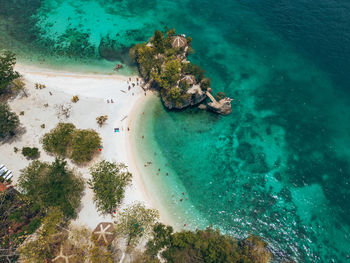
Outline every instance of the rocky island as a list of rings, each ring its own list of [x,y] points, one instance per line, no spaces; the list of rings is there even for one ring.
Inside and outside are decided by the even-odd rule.
[[[231,99],[226,97],[223,92],[219,92],[219,99],[215,99],[211,92],[211,83],[210,78],[206,77],[203,69],[196,65],[191,63],[187,58],[188,54],[192,51],[191,44],[192,39],[183,35],[177,35],[173,28],[165,34],[160,31],[155,31],[155,34],[151,38],[148,43],[136,44],[130,51],[130,55],[133,61],[137,64],[139,71],[145,82],[145,89],[154,89],[159,91],[163,103],[166,108],[170,110],[181,110],[193,106],[199,105],[199,109],[207,109],[219,114],[226,115],[232,113],[231,104]],[[208,97],[212,101],[206,104],[202,104]]]

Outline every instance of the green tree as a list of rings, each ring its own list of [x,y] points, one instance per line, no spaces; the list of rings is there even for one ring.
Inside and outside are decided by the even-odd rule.
[[[92,177],[88,183],[91,189],[93,189],[95,195],[94,200],[99,211],[103,213],[112,213],[116,208],[122,201],[124,197],[125,191],[126,186],[131,183],[132,175],[127,169],[127,166],[122,163],[118,164],[106,161],[102,161],[90,169]]]
[[[96,153],[102,142],[101,138],[100,137],[96,131],[92,130],[76,130],[73,134],[73,136],[71,146],[71,151],[70,158],[74,161],[78,163],[86,162],[91,160],[94,153]]]
[[[205,78],[201,81],[200,85],[201,89],[205,91],[209,89],[211,85],[211,81],[210,78]]]
[[[240,258],[237,241],[233,238],[229,236],[221,235],[219,231],[208,228],[205,230],[197,230],[196,232],[186,231],[177,232],[172,235],[171,241],[171,245],[169,246],[162,252],[162,256],[169,262],[205,262],[209,263],[214,262],[239,262]]]
[[[165,49],[165,39],[164,34],[160,31],[156,30],[153,37],[151,42],[153,45],[156,53],[164,53]]]
[[[52,164],[45,163],[38,161],[33,161],[29,166],[22,170],[19,180],[19,186],[27,197],[35,203],[39,204],[43,211],[52,206],[59,207],[60,209],[66,217],[71,218],[76,217],[76,210],[80,204],[80,201],[84,187],[84,183],[82,178],[76,176],[73,171],[69,170],[66,166],[66,161],[57,158]]]
[[[71,143],[72,137],[75,130],[75,126],[71,123],[59,123],[56,127],[49,132],[50,133],[45,134],[41,141],[43,145],[44,150],[46,151],[63,157],[67,155],[67,150]]]
[[[226,94],[223,92],[219,92],[215,95],[215,99],[218,101],[220,101],[222,99],[226,98]]]
[[[151,256],[153,258],[157,256],[159,251],[164,248],[169,247],[171,244],[171,240],[173,232],[173,228],[170,226],[165,226],[164,224],[160,223],[156,223],[154,227],[153,226],[152,238],[148,241],[146,246],[147,248],[147,254]]]
[[[78,163],[86,162],[91,160],[94,154],[96,153],[102,142],[101,138],[96,131],[92,130],[82,130],[76,129],[74,125],[70,123],[59,123],[56,128],[52,129],[49,133],[45,134],[41,141],[43,145],[44,150],[50,153],[63,157],[67,157]]]
[[[144,43],[140,44],[136,44],[130,51],[130,57],[138,64],[140,73],[143,78],[147,81],[149,81],[151,76],[151,73],[156,63],[155,64],[154,52],[153,48],[150,47],[145,44],[147,43]]]
[[[175,85],[176,85],[180,78],[181,68],[181,64],[179,60],[171,60],[165,63],[165,69],[161,76],[162,82],[163,80],[162,87],[168,88],[166,87],[171,87]]]
[[[184,63],[182,66],[182,72],[187,75],[193,75],[196,77],[196,81],[199,82],[200,82],[204,79],[205,75],[205,71],[199,66],[195,64],[188,63]]]
[[[58,226],[63,222],[63,213],[57,208],[50,208],[46,217],[42,220],[43,222],[42,227],[39,231],[37,237],[35,239],[25,243],[19,250],[21,257],[29,262],[38,263],[46,262],[46,260],[52,258],[55,250],[57,250],[58,244],[62,241],[59,236],[56,235],[60,230]]]
[[[150,233],[153,226],[159,218],[159,214],[157,210],[152,209],[148,209],[143,205],[139,203],[136,203],[124,209],[120,214],[116,228],[117,233],[123,236],[127,239],[127,245],[132,247],[136,245],[142,237],[147,237]]]
[[[9,93],[11,90],[9,86],[14,80],[20,77],[20,75],[18,72],[14,71],[14,65],[16,64],[16,60],[15,55],[11,52],[7,51],[1,54],[0,55],[0,95],[5,93]]]
[[[40,156],[40,152],[39,152],[38,148],[34,147],[33,148],[29,147],[23,147],[22,150],[22,154],[29,159],[36,159]]]
[[[6,138],[7,136],[11,136],[15,135],[15,132],[20,123],[19,120],[18,116],[13,112],[11,112],[9,107],[8,104],[6,104],[2,103],[1,105],[0,103],[0,139],[2,138]]]
[[[181,89],[178,87],[173,87],[175,88],[171,88],[168,92],[167,98],[171,101],[176,102],[180,102],[182,97]]]

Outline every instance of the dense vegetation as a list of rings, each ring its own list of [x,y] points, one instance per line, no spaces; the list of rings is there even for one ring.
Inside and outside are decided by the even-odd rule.
[[[173,233],[173,228],[162,224],[158,223],[153,229],[153,238],[147,244],[147,249],[145,253],[151,258],[156,258],[159,252],[166,262],[176,263],[183,262],[204,262],[209,263],[213,262],[262,263],[266,263],[270,261],[271,255],[267,248],[267,244],[258,237],[251,236],[243,240],[239,241],[230,236],[220,234],[219,230],[214,230],[210,228],[203,230],[197,230],[194,232],[188,231],[184,231]]]
[[[3,139],[7,137],[7,136],[11,136],[15,135],[15,134],[20,122],[18,117],[15,113],[10,111],[8,104],[2,103],[0,105],[0,139]]]
[[[59,226],[63,220],[63,213],[57,208],[50,208],[46,216],[43,220],[43,226],[38,232],[37,238],[27,243],[19,249],[22,258],[26,259],[30,262],[45,262],[45,259],[52,258],[55,249],[62,240],[61,236],[57,235],[60,231]]]
[[[40,154],[39,149],[35,147],[31,148],[32,147],[24,147],[23,146],[22,151],[23,156],[27,157],[29,159],[35,159],[39,158]]]
[[[48,214],[43,220],[43,225],[38,232],[36,238],[31,240],[19,249],[21,255],[21,259],[25,259],[28,262],[54,262],[53,259],[62,252],[65,255],[69,255],[69,262],[74,263],[82,263],[86,262],[93,263],[107,263],[120,262],[112,259],[115,254],[110,247],[100,246],[96,241],[90,230],[86,228],[73,226],[69,228],[69,231],[66,231],[67,227],[67,222],[63,220],[63,215],[59,209],[55,208],[51,208],[48,213]],[[57,262],[65,262],[65,259],[58,259]]]
[[[106,161],[102,161],[90,169],[92,178],[88,183],[93,190],[95,195],[94,198],[95,203],[99,211],[103,213],[113,213],[118,205],[120,205],[124,197],[125,188],[131,181],[132,176],[130,172],[128,172],[127,167],[123,164],[118,164],[111,162]]]
[[[191,94],[187,92],[191,84],[182,79],[185,75],[191,75],[195,77],[195,83],[200,84],[202,90],[207,90],[210,86],[210,80],[205,78],[204,70],[197,66],[187,61],[187,55],[191,50],[191,37],[186,37],[186,46],[176,47],[172,46],[172,38],[176,35],[175,30],[170,30],[165,34],[157,30],[151,39],[149,44],[144,43],[135,45],[130,51],[130,56],[138,64],[140,73],[145,80],[160,90],[163,100],[169,101],[180,107],[191,97]]]
[[[20,76],[20,74],[14,70],[14,66],[16,63],[16,59],[14,54],[10,52],[5,52],[1,54],[0,55],[0,95],[8,93],[12,92],[11,91],[11,84],[12,84],[14,80],[18,79]]]
[[[8,259],[14,261],[17,257],[15,254],[15,248],[21,244],[30,234],[34,233],[36,229],[40,226],[41,220],[43,215],[39,206],[34,204],[23,195],[18,193],[14,188],[10,188],[4,192],[0,192],[0,248],[5,249],[9,249],[6,254],[9,255]],[[0,258],[0,262],[8,262],[4,258]]]
[[[18,183],[19,186],[28,199],[34,203],[39,205],[44,212],[49,207],[58,207],[63,213],[65,217],[72,218],[76,216],[76,210],[80,204],[80,200],[84,186],[83,180],[79,177],[75,175],[73,171],[68,169],[66,165],[66,161],[59,159],[57,159],[51,164],[38,161],[33,161],[29,166],[22,170]]]
[[[157,210],[147,208],[143,205],[139,203],[136,203],[124,209],[120,214],[118,218],[118,222],[116,226],[116,232],[127,240],[127,246],[134,247],[137,245],[141,238],[147,237],[152,229],[153,226],[159,218],[159,214]]]
[[[76,129],[74,125],[70,123],[60,123],[42,138],[43,147],[45,151],[59,156],[71,158],[74,162],[81,163],[86,162],[91,160],[93,156],[97,151],[101,144],[101,139],[97,132],[93,130],[84,130]]]

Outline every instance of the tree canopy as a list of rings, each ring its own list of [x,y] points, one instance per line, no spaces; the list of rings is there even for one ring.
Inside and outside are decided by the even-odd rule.
[[[61,156],[66,156],[68,147],[70,146],[73,134],[75,130],[75,126],[71,123],[59,123],[59,124],[42,138],[43,147],[45,151]]]
[[[102,142],[101,138],[96,131],[92,130],[82,130],[78,129],[71,123],[60,123],[42,138],[43,147],[45,151],[60,156],[69,158],[78,163],[83,163],[91,160],[94,154],[96,153]]]
[[[200,262],[211,263],[218,262],[249,263],[268,263],[271,259],[271,254],[267,249],[267,244],[260,238],[255,236],[251,236],[239,242],[231,236],[227,235],[222,235],[219,231],[208,228],[204,230],[188,231],[183,231],[174,233],[171,227],[159,223],[154,226],[152,234],[153,238],[148,241],[147,246],[146,254],[155,259],[159,253],[165,261],[170,263],[189,262]]]
[[[118,164],[111,162],[105,161],[101,161],[101,162],[92,167],[90,170],[92,178],[88,183],[91,189],[93,189],[95,195],[94,198],[95,203],[99,211],[103,213],[112,213],[116,208],[123,200],[125,191],[125,187],[130,183],[132,178],[132,174],[128,171],[126,166],[122,163]]]
[[[118,218],[118,222],[116,226],[116,232],[121,235],[127,239],[127,246],[136,246],[140,239],[149,235],[151,230],[153,226],[159,218],[159,214],[157,210],[147,208],[143,205],[139,203],[131,205],[123,210],[120,214]]]
[[[84,187],[84,183],[82,179],[74,174],[74,172],[66,167],[66,161],[56,158],[56,160],[51,164],[38,161],[34,161],[27,167],[21,171],[21,174],[18,182],[19,186],[27,197],[35,203],[39,204],[43,211],[52,206],[59,207],[60,209],[66,217],[71,218],[76,216],[76,210],[80,204],[80,201]]]
[[[0,95],[6,93],[10,92],[10,88],[9,87],[10,83],[21,76],[20,75],[17,71],[14,70],[14,65],[16,64],[16,60],[15,56],[16,55],[11,52],[7,51],[1,54],[0,55]]]
[[[8,104],[2,103],[0,105],[0,139],[6,138],[7,136],[11,136],[15,135],[16,130],[20,124],[18,116],[13,112],[11,112],[9,107]]]
[[[60,230],[58,226],[62,223],[63,219],[63,215],[62,211],[58,208],[49,208],[47,216],[43,220],[43,225],[39,231],[36,239],[25,243],[19,250],[22,258],[28,260],[28,262],[46,262],[46,260],[53,257],[53,254],[56,249],[61,241],[60,236],[56,235]]]
[[[81,163],[86,162],[91,160],[94,154],[95,153],[96,153],[102,142],[101,138],[100,137],[96,131],[92,130],[76,130],[73,134],[71,145],[71,152],[69,158],[78,163]]]

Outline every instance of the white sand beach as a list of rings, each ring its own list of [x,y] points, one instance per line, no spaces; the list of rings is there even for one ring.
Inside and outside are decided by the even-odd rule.
[[[137,80],[138,76],[131,77],[131,82],[128,77],[112,74],[108,75],[75,73],[49,70],[25,65],[17,65],[15,69],[22,74],[27,89],[28,97],[22,95],[8,102],[12,110],[19,115],[21,124],[25,130],[23,134],[6,143],[0,145],[0,163],[5,164],[7,168],[13,171],[13,185],[17,182],[21,169],[25,168],[30,162],[20,152],[23,146],[39,147],[41,155],[40,160],[52,162],[55,158],[47,154],[42,148],[40,141],[43,135],[56,126],[58,122],[71,122],[79,129],[94,129],[100,134],[103,144],[102,152],[85,166],[78,166],[68,161],[70,167],[74,169],[83,176],[86,180],[90,178],[89,167],[94,163],[104,159],[109,161],[124,162],[133,174],[133,183],[126,191],[126,196],[123,205],[138,201],[144,202],[147,206],[152,207],[148,194],[144,188],[141,177],[137,169],[130,146],[128,126],[131,122],[132,112],[142,100],[151,94],[145,95]],[[113,217],[100,215],[93,203],[93,191],[86,186],[84,195],[81,202],[82,206],[77,219],[73,223],[94,228],[100,221],[112,221]],[[69,118],[57,116],[57,105],[71,105],[71,113]],[[97,126],[96,117],[101,115],[107,115],[109,120],[101,127]],[[35,83],[45,84],[46,88],[40,89],[35,89]],[[80,96],[77,103],[70,102],[74,95]],[[120,133],[114,132],[114,128],[120,128]],[[15,146],[20,150],[16,154],[14,151]],[[135,83],[135,88],[130,84]],[[24,110],[24,115],[19,114]],[[45,128],[40,127],[45,123]],[[128,91],[129,85],[132,90]]]

